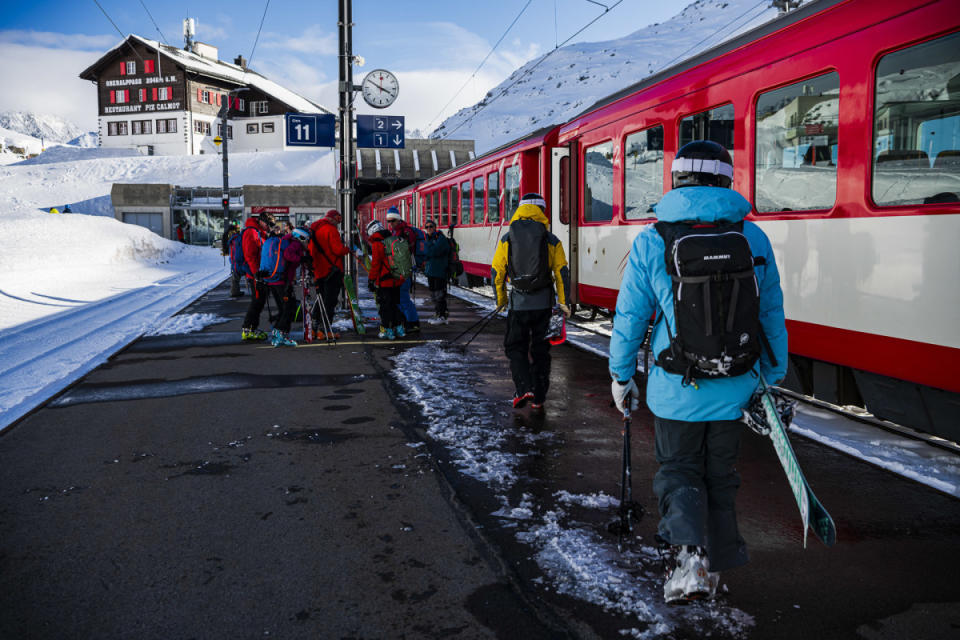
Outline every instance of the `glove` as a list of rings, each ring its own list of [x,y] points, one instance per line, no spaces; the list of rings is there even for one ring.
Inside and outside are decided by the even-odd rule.
[[[373,280],[368,280],[368,290],[371,292],[376,292],[377,288],[376,284]]]
[[[626,400],[630,398],[630,410],[633,411],[639,407],[639,391],[632,377],[628,381],[622,382],[614,379],[611,384],[611,391],[616,406],[619,411],[625,412]]]
[[[569,319],[571,316],[571,307],[565,304],[558,304],[558,306],[563,313],[565,317]]]

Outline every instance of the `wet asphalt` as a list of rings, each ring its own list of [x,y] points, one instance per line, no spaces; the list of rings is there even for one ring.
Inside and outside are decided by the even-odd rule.
[[[407,401],[391,373],[391,357],[428,339],[454,336],[479,317],[471,306],[452,299],[451,326],[424,328],[422,337],[391,343],[345,333],[339,344],[280,349],[239,342],[239,330],[247,299],[231,300],[225,283],[183,310],[232,318],[195,334],[142,338],[0,436],[0,639],[170,638],[620,638],[625,629],[644,629],[628,616],[551,589],[528,546],[518,541],[512,524],[493,515],[504,499],[486,485],[458,472],[449,450],[426,437],[423,409]],[[750,548],[751,564],[723,575],[720,602],[753,618],[743,634],[703,624],[698,604],[668,610],[674,637],[932,639],[960,637],[960,502],[938,492],[797,437],[792,440],[806,477],[837,523],[839,543],[828,550],[813,538],[803,550],[797,508],[769,442],[747,432],[741,448],[740,526]],[[553,381],[544,416],[508,410],[512,387],[502,349],[503,321],[497,320],[469,346],[477,390],[492,406],[503,430],[552,436],[522,456],[520,481],[508,491],[514,505],[526,494],[549,506],[558,492],[619,494],[621,425],[610,403],[605,361],[566,345],[553,350]],[[651,545],[656,526],[652,417],[642,408],[633,418],[633,497],[648,510],[637,526],[637,545]],[[607,531],[611,511],[567,508],[611,548],[616,541]],[[653,580],[660,567],[647,561],[629,567],[638,579]]]

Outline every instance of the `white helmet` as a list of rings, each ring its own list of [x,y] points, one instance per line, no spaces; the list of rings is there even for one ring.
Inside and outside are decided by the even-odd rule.
[[[373,220],[367,225],[366,230],[367,236],[371,236],[379,232],[384,232],[385,228],[382,223],[378,220]]]

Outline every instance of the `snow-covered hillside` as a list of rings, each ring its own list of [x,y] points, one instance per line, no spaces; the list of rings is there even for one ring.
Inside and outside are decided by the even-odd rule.
[[[79,126],[57,115],[29,113],[18,111],[9,111],[0,113],[0,127],[42,140],[46,144],[54,143],[73,144],[73,140],[87,133]]]
[[[430,136],[476,140],[476,153],[482,153],[545,126],[564,122],[602,98],[641,80],[650,75],[775,18],[778,11],[767,0],[696,0],[667,22],[644,27],[624,38],[603,42],[573,44],[555,50],[525,64],[473,106],[462,110],[442,123]],[[615,8],[596,24],[617,20]]]

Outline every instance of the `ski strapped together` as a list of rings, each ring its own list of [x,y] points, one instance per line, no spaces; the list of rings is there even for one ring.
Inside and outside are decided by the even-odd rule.
[[[758,374],[760,382],[759,390],[761,402],[769,431],[768,435],[772,441],[775,449],[799,508],[804,529],[803,536],[804,549],[807,545],[807,529],[812,529],[815,535],[827,546],[832,546],[836,541],[836,527],[834,521],[812,491],[803,474],[791,445],[784,425],[780,417],[772,391],[761,374]]]
[[[309,301],[309,273],[305,265],[301,267],[302,296],[301,301],[301,307],[303,315],[303,326],[304,342],[309,343],[313,343],[312,314],[312,305]]]
[[[355,283],[352,277],[349,273],[344,273],[344,287],[350,308],[354,328],[357,333],[362,335],[365,334],[365,328],[364,320],[361,314],[357,295],[357,291]]]

